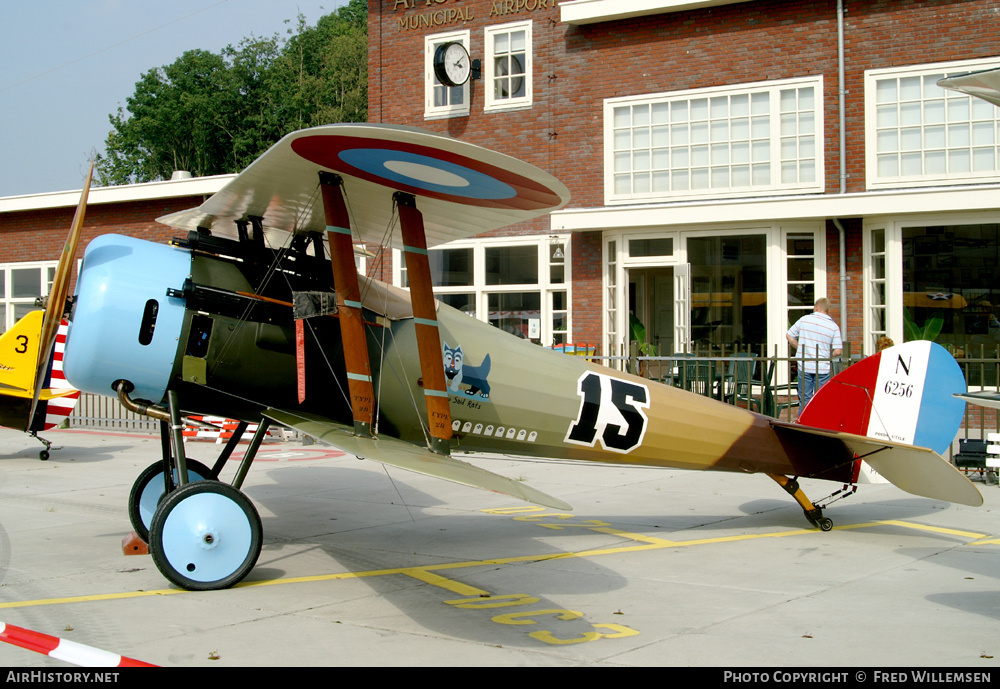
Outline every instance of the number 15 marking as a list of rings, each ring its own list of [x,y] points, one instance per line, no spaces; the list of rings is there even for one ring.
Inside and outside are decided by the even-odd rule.
[[[576,421],[572,423],[565,438],[565,442],[593,447],[598,439],[606,450],[622,453],[628,453],[640,445],[645,433],[648,420],[643,410],[649,407],[649,395],[647,386],[588,371],[578,381],[578,394],[582,397],[580,410]]]

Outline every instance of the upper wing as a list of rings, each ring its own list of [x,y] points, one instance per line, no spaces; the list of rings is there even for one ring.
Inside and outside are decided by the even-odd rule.
[[[391,437],[367,438],[357,437],[347,426],[321,417],[272,409],[264,411],[265,416],[280,424],[307,434],[357,456],[415,472],[503,494],[558,510],[568,511],[572,509],[568,504],[523,484],[455,459],[434,453],[428,450]]]
[[[569,201],[568,189],[551,175],[527,163],[475,145],[418,129],[368,124],[338,124],[303,130],[287,135],[200,207],[157,218],[162,223],[186,231],[204,227],[221,236],[236,236],[234,221],[262,216],[267,237],[273,246],[283,244],[284,232],[324,232],[327,223],[317,186],[321,170],[342,176],[348,205],[357,229],[376,232],[373,240],[380,241],[393,219],[393,194],[400,191],[417,197],[417,207],[423,215],[428,246],[434,246],[526,220],[558,209]]]
[[[977,488],[959,471],[950,463],[932,450],[920,447],[876,439],[844,432],[830,431],[787,422],[771,421],[772,426],[780,433],[799,433],[836,438],[840,440],[852,451],[900,489],[919,496],[973,506],[981,506],[984,500]]]

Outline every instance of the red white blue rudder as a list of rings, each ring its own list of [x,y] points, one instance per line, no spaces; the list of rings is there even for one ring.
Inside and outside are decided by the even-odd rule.
[[[933,449],[937,454],[944,454],[950,447],[959,429],[965,411],[965,402],[953,396],[967,391],[964,375],[954,358],[943,347],[929,341],[914,341],[886,349],[847,368],[822,387],[799,416],[799,424]]]

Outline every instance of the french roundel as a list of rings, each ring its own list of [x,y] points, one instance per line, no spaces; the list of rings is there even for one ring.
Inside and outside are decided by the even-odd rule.
[[[540,210],[559,205],[561,200],[558,194],[539,182],[500,167],[446,150],[406,142],[358,137],[307,136],[292,141],[292,148],[302,158],[337,172],[411,194],[465,205],[518,210]]]

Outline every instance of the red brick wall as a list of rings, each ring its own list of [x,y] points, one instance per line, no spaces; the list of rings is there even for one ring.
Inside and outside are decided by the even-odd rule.
[[[70,230],[75,211],[73,207],[23,212],[0,213],[0,263],[27,261],[58,260]],[[97,236],[110,233],[121,234],[159,242],[164,242],[183,233],[156,222],[155,218],[199,205],[205,200],[199,196],[145,202],[90,205],[86,212],[77,258],[82,257],[86,245]]]
[[[607,98],[822,74],[824,78],[826,193],[840,193],[840,170],[836,1],[765,0],[574,27],[561,23],[557,0],[369,0],[369,120],[416,126],[471,141],[531,162],[562,179],[573,195],[570,207],[603,207],[603,100]],[[864,70],[884,67],[986,57],[995,54],[1000,41],[1000,0],[903,0],[864,2],[845,0],[847,192],[865,191],[864,124]],[[470,116],[424,121],[423,36],[455,30],[470,30],[472,58],[484,58],[484,26],[533,19],[533,105],[529,110],[483,113],[483,81],[474,82]],[[574,338],[580,340],[600,335],[600,269],[600,241],[587,235],[574,242]],[[860,307],[862,294],[860,221],[843,220],[847,230],[848,302],[847,337],[860,347],[862,329]],[[839,313],[839,238],[832,222],[827,227],[828,292]],[[547,232],[547,220],[520,227],[516,231]]]

